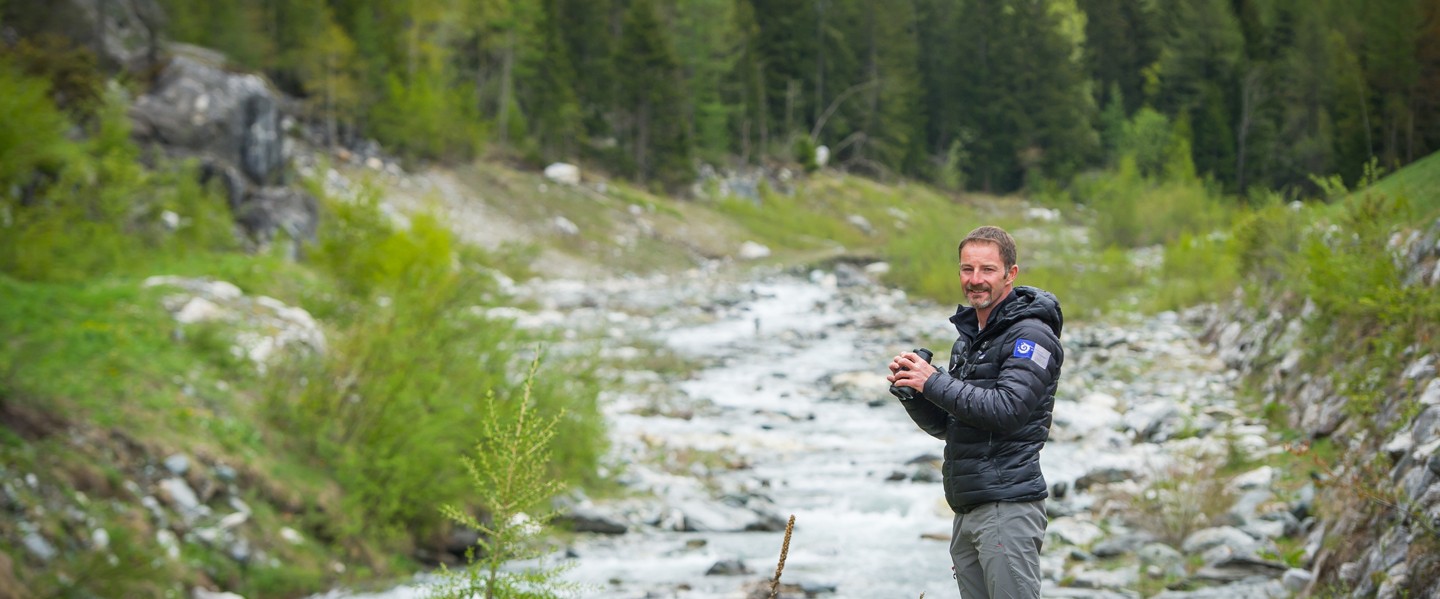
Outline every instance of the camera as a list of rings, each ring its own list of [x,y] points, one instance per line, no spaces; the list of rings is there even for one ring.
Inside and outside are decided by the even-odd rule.
[[[908,401],[914,399],[918,393],[910,387],[903,387],[892,385],[888,388],[890,393],[902,401]],[[917,348],[912,351],[919,355],[926,363],[930,363],[933,357],[933,353],[929,349],[923,348]],[[902,368],[902,370],[908,370],[908,368]]]

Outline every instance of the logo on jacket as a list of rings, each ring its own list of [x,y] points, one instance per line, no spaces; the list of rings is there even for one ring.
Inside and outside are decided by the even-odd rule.
[[[1012,355],[1013,357],[1032,360],[1042,368],[1047,368],[1051,353],[1043,347],[1028,339],[1021,338],[1016,341]]]

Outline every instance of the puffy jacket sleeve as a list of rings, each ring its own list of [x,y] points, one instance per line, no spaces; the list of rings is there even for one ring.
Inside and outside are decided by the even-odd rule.
[[[935,404],[921,397],[917,397],[911,400],[901,402],[911,418],[919,427],[923,431],[941,440],[945,439],[949,419],[949,415]]]
[[[1046,326],[1015,326],[1005,333],[995,351],[1003,352],[999,373],[993,388],[985,388],[958,379],[943,371],[938,371],[925,382],[923,397],[940,410],[971,427],[1002,433],[1015,431],[1027,423],[1033,411],[1039,407],[1054,387],[1063,355],[1058,339]]]

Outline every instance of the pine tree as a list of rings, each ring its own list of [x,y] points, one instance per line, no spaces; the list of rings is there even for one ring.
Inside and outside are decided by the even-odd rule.
[[[1158,59],[1160,48],[1158,36],[1158,17],[1153,9],[1154,5],[1146,0],[1079,0],[1078,4],[1086,16],[1085,38],[1086,59],[1098,106],[1110,106],[1117,92],[1123,102],[1120,106],[1127,118],[1144,104],[1144,70]]]
[[[521,67],[520,93],[523,103],[530,107],[526,112],[530,120],[530,126],[541,154],[550,158],[576,161],[579,152],[578,143],[583,134],[580,103],[573,86],[576,76],[569,54],[565,51],[563,35],[556,13],[559,9],[558,0],[545,0],[538,8],[535,27],[535,48],[524,56]]]
[[[1099,143],[1093,127],[1095,109],[1086,89],[1082,63],[1073,38],[1065,35],[1066,12],[1046,0],[1010,0],[1002,2],[970,2],[964,6],[960,39],[967,41],[960,49],[966,55],[958,71],[957,95],[960,101],[962,139],[972,139],[969,153],[973,158],[967,178],[987,191],[1006,191],[1019,188],[1031,177],[1067,179],[1093,154]]]
[[[729,126],[740,102],[727,103],[725,84],[734,71],[741,51],[736,17],[737,3],[732,0],[681,0],[676,9],[676,48],[681,64],[685,82],[684,89],[690,94],[685,103],[687,135],[694,140],[697,151],[708,160],[719,161],[732,147]]]
[[[615,60],[615,45],[620,23],[621,6],[614,0],[554,0],[554,10],[548,13],[561,37],[563,52],[574,71],[573,88],[579,104],[580,116],[586,137],[604,139],[616,135],[612,123],[616,107],[617,71]]]
[[[688,180],[694,170],[690,160],[690,142],[684,122],[675,116],[683,113],[683,99],[678,62],[671,43],[660,23],[651,0],[635,0],[627,10],[615,64],[619,76],[618,113],[624,116],[619,120],[627,170],[641,182],[656,180],[667,186],[676,186]]]
[[[1167,26],[1167,48],[1157,66],[1160,85],[1156,107],[1168,115],[1185,117],[1191,124],[1194,137],[1191,142],[1195,166],[1200,172],[1211,174],[1228,186],[1235,186],[1236,140],[1232,104],[1239,96],[1239,81],[1244,58],[1245,40],[1237,18],[1231,9],[1229,0],[1182,0],[1176,3]]]
[[[857,153],[862,160],[871,155],[878,164],[892,171],[915,173],[922,165],[924,116],[920,109],[921,98],[920,77],[917,70],[918,52],[914,7],[909,0],[897,0],[883,4],[869,4],[863,39],[866,43],[866,80],[877,82],[867,93],[866,117],[863,130],[873,142],[862,146]]]

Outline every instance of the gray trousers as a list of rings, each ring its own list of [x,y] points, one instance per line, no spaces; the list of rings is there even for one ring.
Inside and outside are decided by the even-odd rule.
[[[1025,503],[998,502],[980,505],[968,513],[957,513],[954,518],[950,550],[962,599],[1037,599],[1041,590],[1039,556],[1047,523],[1043,500]]]

